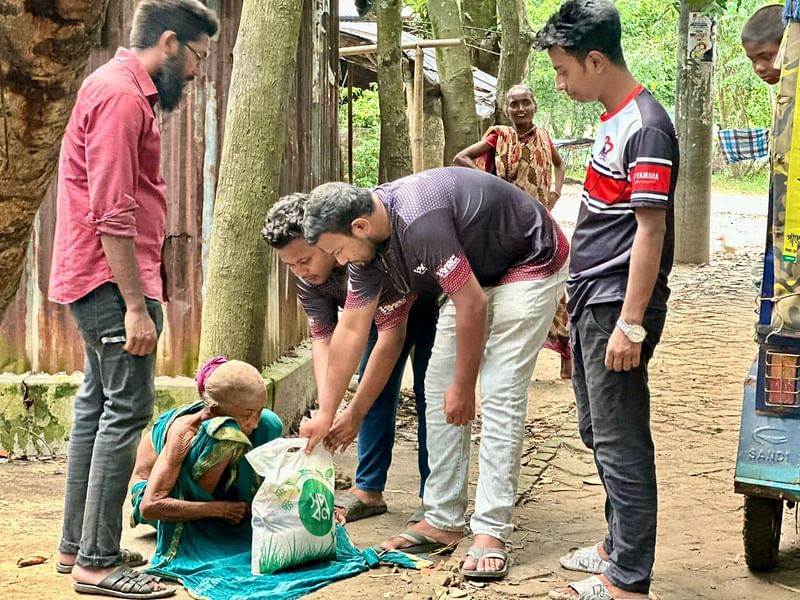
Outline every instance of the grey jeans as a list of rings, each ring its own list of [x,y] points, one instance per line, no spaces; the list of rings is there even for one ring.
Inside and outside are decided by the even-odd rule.
[[[77,565],[92,568],[110,567],[121,563],[120,542],[122,527],[122,511],[141,433],[151,418],[155,397],[154,376],[156,355],[134,356],[123,350],[125,330],[124,326],[125,304],[116,284],[105,283],[69,306],[85,344],[85,379],[74,400],[73,421],[69,444],[63,529],[59,551],[77,556]],[[155,300],[146,299],[147,308],[160,336],[163,324],[162,306]]]
[[[648,311],[642,321],[648,335],[642,345],[640,366],[627,372],[617,372],[607,369],[604,362],[607,345],[621,311],[621,303],[607,303],[588,306],[570,324],[573,352],[573,384],[576,400],[580,435],[586,446],[593,450],[598,473],[606,491],[605,515],[609,529],[603,545],[612,563],[604,574],[614,585],[633,593],[648,593],[655,551],[657,516],[657,491],[654,449],[650,426],[650,396],[648,382],[648,363],[661,336],[666,316],[665,311]]]

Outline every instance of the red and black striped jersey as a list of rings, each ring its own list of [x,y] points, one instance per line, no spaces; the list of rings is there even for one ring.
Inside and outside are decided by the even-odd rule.
[[[644,87],[638,85],[615,111],[603,114],[587,170],[578,218],[571,245],[568,309],[575,319],[586,305],[624,301],[632,247],[637,226],[634,211],[640,207],[663,208],[667,213],[667,226],[657,282],[648,308],[665,310],[669,294],[668,277],[672,267],[674,249],[673,208],[679,161],[678,143],[674,127],[666,111]]]

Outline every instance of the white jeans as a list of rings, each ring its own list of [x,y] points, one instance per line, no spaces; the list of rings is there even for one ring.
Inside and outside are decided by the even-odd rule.
[[[480,400],[482,428],[479,456],[479,474],[474,513],[470,524],[473,534],[486,534],[506,542],[512,531],[512,515],[519,472],[527,404],[527,390],[539,352],[544,344],[567,278],[567,268],[544,280],[518,282],[483,289],[487,297],[488,335],[480,370]],[[434,347],[425,379],[427,403],[426,415],[430,473],[425,490],[426,521],[435,528],[448,531],[464,530],[467,501],[471,428],[447,424],[444,414],[444,392],[451,383],[456,359],[456,309],[449,299],[440,312]]]

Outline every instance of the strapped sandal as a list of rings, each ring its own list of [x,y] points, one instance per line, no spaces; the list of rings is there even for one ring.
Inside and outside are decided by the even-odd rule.
[[[560,565],[567,570],[582,572],[599,575],[605,572],[611,564],[600,556],[596,545],[587,547],[575,550],[564,556],[559,559]]]
[[[568,587],[573,589],[578,595],[571,595],[561,590],[550,590],[547,597],[551,600],[615,600],[603,582],[596,575],[578,582],[569,583]]]
[[[466,556],[472,558],[476,561],[483,559],[491,559],[491,558],[503,560],[503,568],[499,570],[489,570],[491,571],[473,569],[468,571],[462,567],[461,573],[465,578],[473,580],[496,580],[503,579],[508,574],[509,566],[509,561],[508,554],[504,549],[490,548],[485,548],[473,546],[467,551]]]
[[[121,550],[122,558],[122,566],[135,567],[146,565],[148,561],[142,554],[134,550],[124,549]],[[74,564],[65,564],[60,562],[56,562],[55,569],[60,574],[69,574],[73,571]]]
[[[155,590],[155,584],[160,582],[160,578],[144,573],[138,572],[124,565],[119,567],[97,584],[74,583],[74,589],[77,593],[106,596],[129,599],[155,599],[168,597],[174,595],[176,591],[175,587],[162,590]]]

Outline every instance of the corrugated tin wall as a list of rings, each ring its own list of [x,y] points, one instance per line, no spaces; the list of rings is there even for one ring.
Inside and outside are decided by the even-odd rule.
[[[165,254],[170,302],[165,308],[166,328],[159,344],[158,373],[164,375],[193,374],[197,362],[204,277],[230,78],[242,0],[207,0],[220,16],[221,28],[204,77],[192,84],[182,109],[162,118],[163,167],[168,189],[167,241]],[[338,23],[337,0],[305,0],[298,54],[297,80],[287,113],[288,139],[282,160],[281,193],[305,189],[340,176],[337,121],[338,99]],[[47,293],[55,218],[55,193],[52,185],[37,216],[24,277],[17,295],[0,326],[0,371],[72,372],[83,368],[83,346],[67,308],[48,302]],[[306,320],[297,305],[292,277],[272,256],[273,276],[264,284],[268,303],[264,356],[266,365],[306,337]],[[110,59],[117,47],[126,43],[134,0],[111,0],[101,48],[93,51],[88,69],[93,70]],[[264,101],[269,101],[271,90],[264,90]]]

